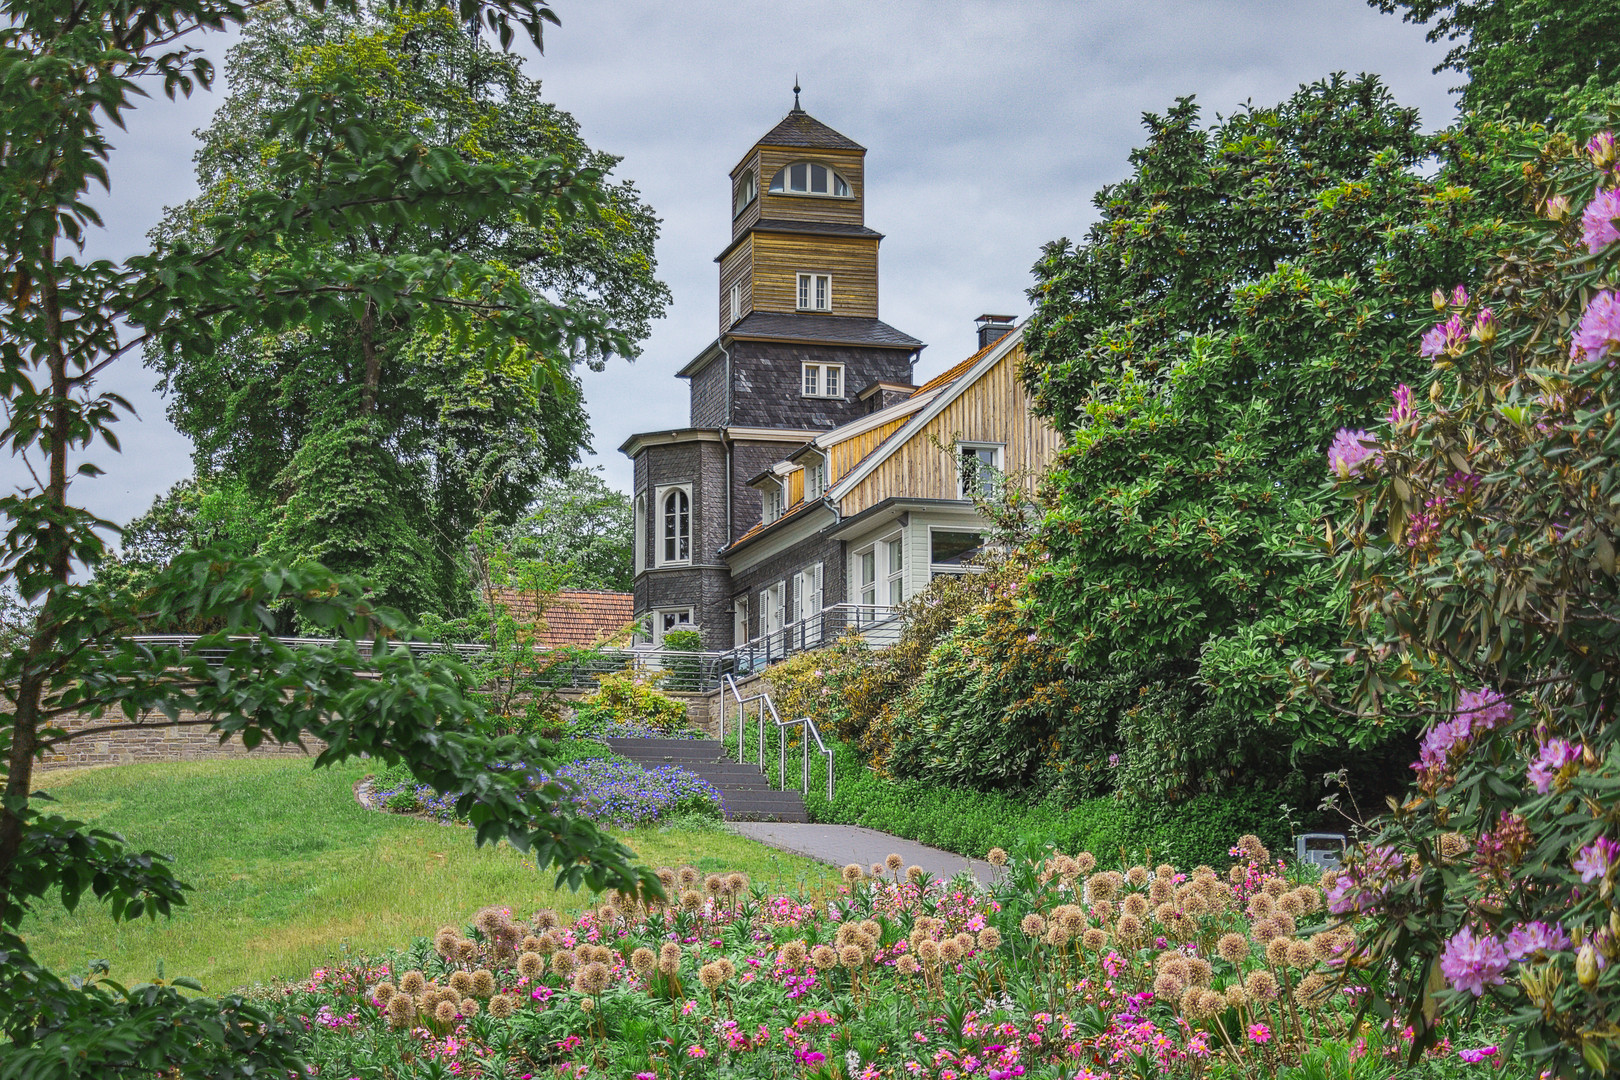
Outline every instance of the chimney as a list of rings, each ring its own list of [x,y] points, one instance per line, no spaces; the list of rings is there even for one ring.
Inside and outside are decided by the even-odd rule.
[[[1013,316],[988,314],[982,314],[975,319],[977,329],[978,349],[981,350],[998,341],[1015,328]]]

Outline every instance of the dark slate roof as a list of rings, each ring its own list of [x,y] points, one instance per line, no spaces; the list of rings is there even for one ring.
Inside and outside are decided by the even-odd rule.
[[[815,119],[801,109],[795,108],[769,132],[758,141],[762,145],[865,151],[863,147]]]
[[[924,343],[875,318],[755,311],[728,329],[724,336],[735,338],[755,338],[773,340],[817,342],[865,346],[916,349]]]

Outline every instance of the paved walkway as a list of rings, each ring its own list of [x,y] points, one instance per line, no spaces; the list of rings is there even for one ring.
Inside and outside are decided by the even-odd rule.
[[[934,877],[948,879],[965,870],[971,871],[982,884],[989,884],[995,869],[986,861],[968,858],[868,828],[834,824],[807,824],[783,822],[728,822],[728,829],[773,847],[841,867],[854,862],[866,870],[874,863],[882,863],[890,853],[900,854],[906,866],[917,865]]]

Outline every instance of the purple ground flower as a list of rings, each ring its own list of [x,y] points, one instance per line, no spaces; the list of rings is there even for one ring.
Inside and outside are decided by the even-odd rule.
[[[1370,458],[1376,465],[1382,463],[1382,453],[1365,444],[1374,440],[1364,431],[1340,428],[1328,450],[1328,460],[1330,475],[1346,480],[1358,472]]]
[[[1581,759],[1582,747],[1562,739],[1554,739],[1540,746],[1538,756],[1527,771],[1528,778],[1538,793],[1545,794],[1551,790],[1557,774],[1563,767]]]
[[[1580,323],[1572,337],[1570,356],[1574,360],[1582,350],[1588,360],[1597,360],[1602,358],[1610,348],[1620,343],[1620,296],[1610,289],[1597,294],[1587,306]]]
[[[1588,205],[1582,215],[1582,234],[1589,253],[1595,254],[1620,237],[1620,229],[1616,229],[1616,220],[1620,218],[1620,191],[1599,191]]]
[[[1581,875],[1581,880],[1586,883],[1596,882],[1604,879],[1620,855],[1620,845],[1611,840],[1606,836],[1600,836],[1594,843],[1582,848],[1572,865],[1573,869]]]
[[[1470,928],[1464,927],[1447,942],[1440,958],[1441,971],[1453,989],[1482,997],[1487,986],[1504,984],[1503,973],[1510,962],[1502,941],[1490,935],[1475,935]]]
[[[1516,928],[1509,933],[1505,949],[1508,959],[1515,961],[1522,960],[1538,952],[1551,953],[1566,951],[1571,947],[1571,941],[1566,932],[1559,926],[1543,922],[1532,922]]]

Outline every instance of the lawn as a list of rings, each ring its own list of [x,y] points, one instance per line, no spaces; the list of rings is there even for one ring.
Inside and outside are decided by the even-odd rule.
[[[122,834],[133,848],[171,854],[178,877],[196,887],[186,906],[167,921],[116,924],[89,898],[72,915],[50,904],[22,926],[35,955],[64,974],[79,974],[92,959],[108,959],[115,979],[128,983],[181,975],[195,977],[212,993],[306,974],[348,948],[364,954],[396,947],[448,923],[464,926],[480,907],[499,903],[523,917],[545,906],[572,912],[592,902],[588,895],[553,891],[549,875],[508,847],[477,849],[468,830],[365,810],[354,801],[353,788],[371,769],[362,761],[316,771],[303,759],[279,758],[138,765],[47,772],[35,784],[56,797],[59,811]],[[618,835],[651,866],[691,864],[702,870],[740,870],[771,890],[835,888],[836,870],[716,829],[638,829]]]

